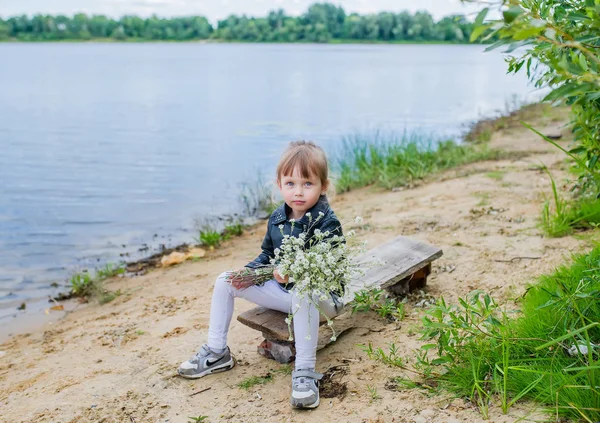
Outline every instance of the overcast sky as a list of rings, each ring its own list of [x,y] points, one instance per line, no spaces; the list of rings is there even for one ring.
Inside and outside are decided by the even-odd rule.
[[[263,16],[273,9],[283,8],[288,14],[295,15],[303,13],[315,0],[0,0],[0,16],[5,17],[26,14],[32,15],[36,13],[73,15],[78,12],[84,12],[90,14],[103,14],[115,17],[119,17],[126,14],[133,14],[144,16],[155,14],[162,16],[203,15],[213,22],[232,14],[245,14],[253,16]],[[480,8],[472,5],[465,6],[458,0],[341,0],[332,2],[342,6],[348,12],[357,12],[362,14],[383,11],[392,11],[396,12],[406,10],[413,12],[419,10],[427,10],[437,19],[447,15],[456,13],[471,14]]]

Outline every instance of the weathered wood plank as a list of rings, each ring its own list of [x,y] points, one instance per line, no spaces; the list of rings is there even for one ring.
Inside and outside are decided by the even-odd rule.
[[[370,268],[363,277],[355,279],[348,285],[346,294],[343,301],[348,306],[353,300],[356,292],[363,290],[391,288],[396,293],[408,293],[411,288],[411,278],[412,274],[419,282],[413,286],[423,286],[430,269],[431,262],[442,255],[442,250],[424,243],[400,236],[389,242],[374,248],[357,259],[357,263],[369,263],[375,260],[384,260],[384,265]],[[238,321],[254,329],[261,331],[266,339],[273,340],[287,340],[289,336],[288,326],[285,322],[286,314],[281,312],[260,307],[256,307],[238,316]],[[423,269],[422,274],[416,274]]]
[[[236,319],[241,323],[253,329],[261,331],[265,339],[272,340],[288,340],[289,336],[289,330],[285,320],[287,314],[274,310],[258,306],[241,314]],[[326,321],[321,321],[322,325]]]
[[[377,259],[384,261],[384,266],[376,266],[368,270],[364,276],[351,281],[344,298],[345,303],[352,301],[355,293],[363,289],[384,289],[392,286],[429,264],[443,254],[441,249],[403,236],[399,236],[389,242],[374,248],[357,259],[358,263],[370,263]]]
[[[282,312],[262,307],[256,307],[237,316],[237,320],[243,324],[253,329],[263,332],[265,339],[274,340],[286,340],[289,338],[288,327],[285,322],[286,314]]]

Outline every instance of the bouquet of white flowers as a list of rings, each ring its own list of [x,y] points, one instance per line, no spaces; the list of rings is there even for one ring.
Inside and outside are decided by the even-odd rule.
[[[309,225],[307,231],[296,237],[283,233],[283,225],[279,225],[283,236],[281,247],[274,250],[275,255],[270,265],[254,269],[245,269],[230,275],[230,280],[237,281],[236,288],[241,289],[256,284],[261,284],[273,278],[273,274],[275,270],[283,277],[287,277],[289,282],[294,284],[293,289],[299,297],[303,297],[315,305],[319,312],[325,316],[328,324],[333,330],[332,341],[336,338],[333,322],[320,310],[319,301],[331,301],[330,291],[343,297],[346,285],[355,277],[364,273],[364,269],[352,259],[364,250],[364,245],[350,242],[355,235],[355,231],[349,231],[345,236],[332,234],[328,231],[324,232],[318,229],[312,230],[317,222],[324,216],[321,212],[315,220],[308,212]],[[293,340],[291,328],[293,313],[286,320],[290,333],[290,340]],[[362,219],[358,217],[354,220],[359,223]],[[295,225],[292,220],[292,230]]]

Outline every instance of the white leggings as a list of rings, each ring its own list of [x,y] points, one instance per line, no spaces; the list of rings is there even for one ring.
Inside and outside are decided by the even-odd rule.
[[[293,314],[293,326],[296,352],[295,369],[315,369],[319,325],[320,319],[319,312],[313,303],[305,298],[298,297],[293,290],[287,291],[276,280],[269,280],[262,286],[254,286],[241,290],[234,289],[227,280],[227,272],[220,274],[216,281],[212,298],[208,336],[208,348],[219,351],[227,347],[227,336],[234,309],[234,298],[240,297],[258,305],[283,312]],[[332,305],[332,297],[328,295],[328,301],[319,301],[319,308],[327,317],[331,318],[335,316],[341,308],[341,304]]]

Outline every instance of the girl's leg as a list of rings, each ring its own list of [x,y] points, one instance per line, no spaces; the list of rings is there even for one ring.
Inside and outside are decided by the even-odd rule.
[[[272,280],[267,282],[262,286],[254,286],[241,290],[234,289],[227,279],[227,271],[218,277],[215,283],[211,304],[210,319],[207,344],[210,349],[218,353],[222,352],[227,347],[227,336],[233,313],[234,303],[234,298],[239,297],[244,298],[256,304],[267,308],[289,313],[292,298],[290,293],[282,289],[276,281]]]
[[[179,366],[178,372],[183,378],[196,379],[217,372],[229,370],[234,367],[235,363],[227,345],[227,335],[233,312],[234,302],[234,297],[242,297],[262,306],[288,313],[290,309],[291,295],[285,291],[274,281],[268,281],[263,287],[254,286],[241,291],[232,287],[227,280],[227,273],[223,273],[216,280],[212,298],[208,342],[190,359]]]
[[[316,365],[316,355],[320,317],[320,312],[314,304],[305,297],[299,298],[292,289],[292,304],[294,332],[296,352],[295,370],[310,369],[314,370]],[[337,315],[338,310],[333,302],[331,295],[327,294],[327,300],[320,300],[318,295],[314,295],[314,299],[319,305],[319,310],[330,318]]]

